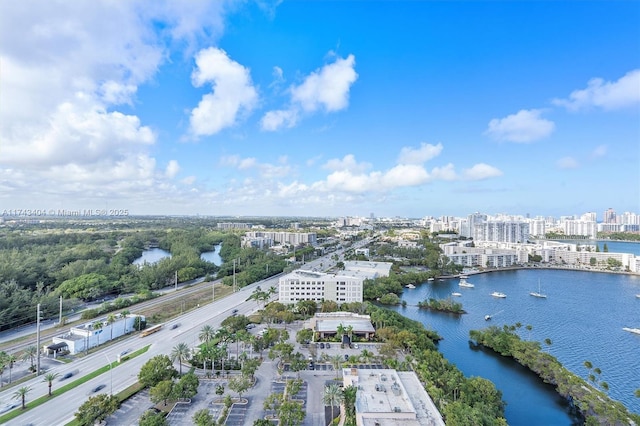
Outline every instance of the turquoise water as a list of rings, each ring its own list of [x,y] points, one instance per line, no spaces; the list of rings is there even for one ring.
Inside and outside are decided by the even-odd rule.
[[[507,402],[505,414],[510,425],[572,425],[578,420],[570,414],[567,403],[558,397],[553,388],[540,382],[538,378],[517,364],[487,351],[471,349],[468,342],[469,330],[483,328],[489,324],[483,317],[488,314],[494,315],[490,323],[498,326],[522,323],[521,337],[542,342],[547,338],[551,339],[552,346],[542,346],[573,372],[586,379],[589,373],[583,364],[587,360],[602,370],[601,379],[610,384],[609,396],[621,402],[633,412],[640,413],[640,398],[634,397],[634,390],[640,388],[640,336],[623,331],[622,327],[640,327],[640,299],[634,296],[640,293],[640,277],[636,276],[561,270],[532,270],[528,269],[473,275],[468,280],[476,286],[472,289],[460,288],[457,280],[438,281],[419,285],[415,290],[405,290],[402,298],[409,306],[396,308],[399,312],[437,331],[444,339],[439,346],[441,352],[468,376],[482,376],[494,382]],[[460,317],[417,309],[416,302],[430,298],[448,298],[452,292],[460,292],[463,296],[456,298],[468,313]],[[528,292],[538,290],[538,279],[547,299],[533,298]],[[508,295],[504,300],[490,296],[495,290]],[[529,333],[525,328],[526,324],[533,327]]]

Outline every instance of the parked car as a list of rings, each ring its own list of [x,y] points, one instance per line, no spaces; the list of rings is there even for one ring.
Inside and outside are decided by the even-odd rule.
[[[344,358],[346,362],[349,358],[349,355],[345,354],[344,357]]]
[[[327,348],[325,349],[330,349],[330,344],[328,341],[325,346]]]
[[[324,343],[321,342],[319,345],[320,347],[320,349],[324,349],[325,347]]]
[[[354,343],[353,346],[354,349],[359,349],[359,345],[356,343]]]

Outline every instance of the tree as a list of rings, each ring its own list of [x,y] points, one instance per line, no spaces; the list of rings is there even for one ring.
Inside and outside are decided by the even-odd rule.
[[[214,338],[216,333],[214,328],[210,325],[204,325],[200,331],[199,336],[199,338],[200,342],[205,342],[203,343],[208,344]]]
[[[158,383],[154,386],[150,388],[149,393],[151,401],[157,404],[158,403],[162,402],[165,407],[167,404],[167,400],[172,397],[173,393],[173,388],[174,384],[172,380],[163,380]]]
[[[169,426],[169,424],[163,413],[159,412],[156,412],[152,410],[147,410],[141,415],[138,425],[141,426]]]
[[[341,388],[336,384],[332,384],[325,387],[323,394],[323,404],[331,406],[331,422],[335,418],[334,413],[334,407],[339,405],[343,402],[344,398],[343,392]]]
[[[338,354],[337,355],[331,356],[329,360],[333,367],[336,372],[336,377],[339,378],[340,367],[341,367],[343,360],[342,355]]]
[[[296,401],[289,400],[285,400],[278,408],[277,413],[279,421],[279,425],[284,426],[296,426],[301,425],[304,420],[306,414],[300,403]]]
[[[94,330],[98,331],[95,333],[97,336],[97,344],[99,347],[100,343],[100,336],[104,323],[99,321],[94,323],[93,324],[93,330]]]
[[[14,366],[15,362],[17,362],[17,358],[15,355],[11,354],[7,354],[6,359],[9,371],[9,384],[13,383],[12,382],[12,370]]]
[[[116,318],[115,314],[111,313],[107,316],[106,323],[110,328],[110,340],[113,340],[113,323],[115,323],[116,319]]]
[[[309,343],[313,337],[313,330],[308,328],[307,328],[299,330],[296,334],[296,341],[301,344]]]
[[[192,418],[193,421],[196,426],[215,426],[215,418],[211,414],[208,409],[201,409],[194,414]]]
[[[182,375],[182,363],[190,358],[190,350],[187,344],[182,342],[173,347],[170,357],[171,361],[175,363],[176,359],[179,363],[179,374]]]
[[[32,388],[27,386],[23,386],[17,390],[13,393],[12,399],[20,399],[21,403],[22,409],[26,409],[26,397],[28,394],[32,389]]]
[[[173,392],[175,399],[188,399],[193,397],[198,393],[199,379],[194,373],[190,372],[180,378],[178,382],[174,384]]]
[[[31,371],[35,371],[34,360],[37,355],[37,348],[32,345],[25,348],[22,358],[23,361],[29,361],[30,363],[30,369]]]
[[[117,410],[119,405],[118,399],[116,396],[104,394],[100,394],[90,398],[81,405],[75,415],[77,422],[82,426],[92,426],[97,422],[101,422],[103,421]]]
[[[126,319],[130,312],[129,310],[124,310],[120,312],[120,314],[123,319],[123,334],[126,334],[127,332],[126,326],[127,322]]]
[[[169,380],[177,376],[178,372],[173,366],[172,362],[167,355],[157,355],[149,360],[142,366],[138,375],[138,379],[144,387],[151,387],[164,380]]]
[[[4,352],[0,352],[0,387],[4,386],[3,385],[3,375],[4,371],[7,366],[6,353]]]
[[[48,383],[48,396],[52,396],[52,383],[59,375],[59,373],[46,373],[43,378],[43,381]]]
[[[241,376],[236,376],[231,378],[228,383],[228,387],[232,390],[238,393],[238,397],[241,398],[242,394],[248,390],[252,386],[252,382],[249,377],[243,375],[239,375]]]

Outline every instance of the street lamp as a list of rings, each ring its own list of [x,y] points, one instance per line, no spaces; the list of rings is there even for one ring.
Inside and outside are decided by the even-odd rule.
[[[112,369],[112,365],[110,360],[106,353],[104,354],[109,364],[110,380],[110,393],[111,397],[113,393],[113,384]]]

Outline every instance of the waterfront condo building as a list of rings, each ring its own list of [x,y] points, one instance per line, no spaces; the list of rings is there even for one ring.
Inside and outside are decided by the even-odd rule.
[[[284,276],[279,279],[279,302],[284,303],[295,303],[301,300],[313,300],[319,303],[323,301],[334,301],[339,304],[363,301],[363,284],[365,279],[372,279],[382,276],[388,276],[392,264],[388,262],[377,262],[355,261],[353,262],[344,262],[345,268],[334,273],[328,273],[312,270],[296,270]]]

